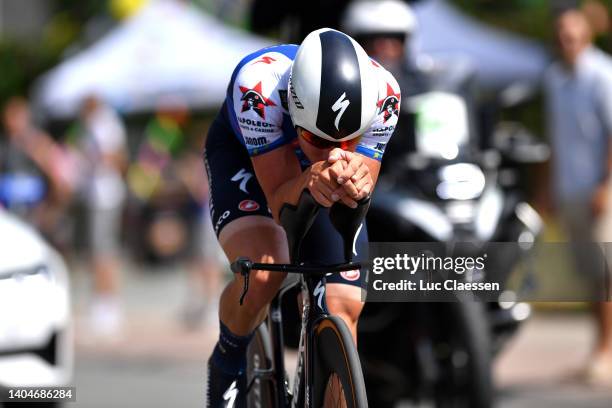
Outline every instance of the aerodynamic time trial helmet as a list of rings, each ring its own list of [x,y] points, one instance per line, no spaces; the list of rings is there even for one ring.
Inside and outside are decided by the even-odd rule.
[[[291,69],[289,84],[289,110],[294,126],[298,126],[319,137],[334,142],[340,142],[353,139],[363,134],[370,125],[376,114],[379,88],[376,68],[362,47],[347,34],[327,28],[312,31],[303,41],[299,48]]]

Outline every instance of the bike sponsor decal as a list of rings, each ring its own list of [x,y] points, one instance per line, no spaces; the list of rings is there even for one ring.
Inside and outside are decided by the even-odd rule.
[[[240,190],[248,194],[247,186],[247,182],[253,177],[252,173],[248,172],[243,168],[241,168],[230,180],[234,182],[240,182],[239,187]]]
[[[252,110],[257,113],[260,118],[265,119],[265,107],[270,106],[277,106],[274,102],[268,98],[264,97],[262,93],[262,82],[260,81],[252,88],[241,86],[238,87],[242,93],[241,101],[243,101],[242,109],[241,112]]]
[[[248,200],[244,200],[239,203],[238,208],[242,211],[246,212],[250,212],[257,211],[260,207],[258,203],[252,200],[246,199]]]
[[[398,111],[399,107],[400,93],[395,94],[392,88],[388,83],[387,85],[387,93],[386,97],[378,101],[377,105],[380,109],[379,112],[384,114],[383,118],[383,123],[386,123],[393,115],[398,116],[399,112]]]
[[[270,317],[273,322],[281,322],[282,320],[282,315],[280,309],[275,309],[270,312]]]
[[[344,271],[340,273],[340,276],[346,280],[351,281],[355,281],[359,279],[360,277],[360,271],[358,270],[353,270],[351,271]]]
[[[321,282],[323,281],[319,281],[313,292],[313,294],[317,299],[317,305],[319,309],[323,310],[322,305],[323,299],[325,292],[325,285]]]

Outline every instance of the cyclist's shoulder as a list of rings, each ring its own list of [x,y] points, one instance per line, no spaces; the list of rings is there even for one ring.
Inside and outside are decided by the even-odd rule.
[[[291,66],[295,57],[298,47],[297,45],[289,44],[284,44],[267,47],[259,50],[246,56],[240,61],[235,70],[239,74],[246,72],[252,72],[263,73],[267,72],[284,71]]]
[[[279,87],[283,88],[282,82],[288,82],[288,73],[292,65],[297,49],[297,45],[286,44],[268,47],[250,54],[243,58],[236,68],[233,80],[233,86],[236,90],[241,86],[255,86],[261,82],[262,92],[266,93],[270,93]]]
[[[245,56],[238,65],[243,65],[247,63],[258,59],[267,54],[273,53],[282,55],[292,61],[294,59],[298,49],[298,45],[292,44],[280,44],[263,48],[253,52]]]
[[[371,63],[373,66],[378,78],[379,82],[379,86],[385,91],[388,85],[394,89],[399,95],[399,85],[397,80],[391,72],[389,71],[382,65],[373,59],[370,59]]]

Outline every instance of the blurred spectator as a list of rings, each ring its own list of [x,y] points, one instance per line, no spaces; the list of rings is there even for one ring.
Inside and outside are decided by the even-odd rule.
[[[74,182],[71,161],[67,153],[46,133],[34,125],[31,119],[28,103],[24,98],[14,97],[5,104],[2,118],[6,137],[0,144],[0,204],[29,221],[41,230],[48,238],[57,243],[58,233],[63,206],[69,201]]]
[[[184,210],[189,201],[189,197],[177,175],[175,162],[185,145],[183,127],[189,116],[188,108],[180,101],[165,99],[158,103],[156,114],[147,124],[143,140],[139,146],[135,162],[130,165],[128,176],[130,190],[139,201],[143,232],[140,242],[140,249],[149,260],[164,261],[178,256],[187,244],[188,234],[186,226],[186,214]]]
[[[81,190],[87,211],[90,250],[94,277],[94,292],[90,307],[90,320],[91,328],[96,335],[111,336],[117,334],[121,327],[122,319],[119,300],[120,239],[122,214],[126,193],[122,174],[126,166],[126,132],[118,115],[95,96],[89,96],[83,103],[80,114],[80,121],[71,136],[77,138],[74,142],[83,157],[81,175],[82,179]]]
[[[592,45],[592,33],[585,15],[576,9],[570,9],[559,13],[555,23],[555,31],[559,54],[558,60],[548,69],[545,80],[545,89],[547,100],[548,125],[553,152],[552,183],[554,190],[554,202],[561,220],[568,232],[574,253],[576,269],[592,280],[602,289],[600,273],[606,274],[610,271],[602,271],[601,264],[596,265],[594,254],[579,243],[599,241],[612,242],[612,229],[610,223],[611,188],[612,148],[610,141],[612,134],[612,59]],[[594,305],[598,330],[596,344],[590,361],[584,373],[586,380],[596,383],[612,383],[612,302],[599,302]]]
[[[213,228],[208,205],[209,197],[207,178],[202,179],[201,174],[206,174],[199,153],[201,149],[185,151],[177,165],[179,176],[184,183],[197,206],[192,222],[192,237],[189,250],[189,290],[182,314],[183,321],[188,328],[194,328],[203,323],[217,324],[218,312],[217,300],[222,290],[222,271],[221,264],[225,258],[216,238]]]
[[[189,117],[189,109],[179,98],[165,98],[158,103],[156,114],[146,126],[145,137],[138,150],[137,161],[130,166],[129,177],[130,189],[141,202],[144,221],[145,252],[153,252],[153,257],[160,260],[182,255],[187,258],[189,274],[188,294],[180,317],[189,329],[200,325],[207,316],[212,316],[216,324],[216,301],[221,288],[221,275],[220,260],[222,253],[213,231],[208,209],[208,186],[201,176],[203,169],[199,154],[201,147],[190,144],[200,141],[200,137],[188,139],[185,132]]]
[[[607,7],[599,0],[587,0],[582,6],[582,10],[588,20],[594,35],[597,36],[608,33],[610,26],[610,18]]]

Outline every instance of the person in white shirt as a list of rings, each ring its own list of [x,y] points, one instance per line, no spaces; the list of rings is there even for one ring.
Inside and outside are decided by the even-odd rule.
[[[126,131],[119,117],[111,108],[104,105],[98,98],[91,96],[86,99],[81,110],[80,138],[78,144],[84,158],[82,190],[87,209],[89,238],[94,276],[94,295],[91,302],[90,317],[91,328],[95,333],[103,335],[115,335],[120,328],[121,316],[118,297],[120,232],[123,207],[126,196],[126,189],[122,174],[126,164]]]

